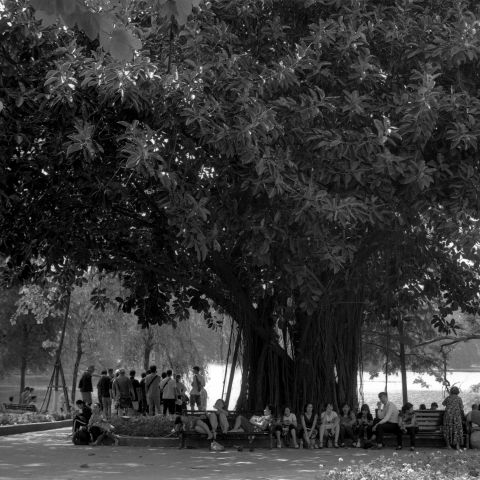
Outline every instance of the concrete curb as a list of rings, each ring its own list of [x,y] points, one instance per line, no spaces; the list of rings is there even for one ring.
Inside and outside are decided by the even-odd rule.
[[[62,428],[68,427],[72,425],[72,419],[51,422],[34,423],[26,424],[12,425],[0,426],[0,436],[20,434],[40,431],[57,429]]]

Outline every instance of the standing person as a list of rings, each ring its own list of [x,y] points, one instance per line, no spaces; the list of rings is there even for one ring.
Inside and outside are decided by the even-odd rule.
[[[393,403],[388,400],[388,394],[385,392],[380,392],[378,395],[380,401],[377,404],[377,421],[371,430],[376,434],[377,448],[379,449],[383,448],[383,437],[385,432],[395,433],[397,440],[397,447],[402,447],[402,433],[398,424],[398,409]]]
[[[118,377],[115,380],[113,384],[113,394],[119,408],[123,409],[123,413],[126,414],[129,408],[132,408],[132,398],[134,397],[134,393],[131,381],[126,375],[126,372],[124,368],[120,368]]]
[[[175,413],[181,414],[186,411],[186,407],[188,400],[186,393],[186,387],[181,380],[181,375],[177,374],[175,377],[176,385],[176,392]]]
[[[142,371],[141,375],[141,379],[139,383],[140,387],[139,413],[140,412],[143,416],[147,410],[146,396],[145,379],[147,375],[147,373]],[[150,373],[149,370],[148,373]]]
[[[159,411],[163,412],[163,393],[161,387],[160,390],[160,401],[162,409]],[[160,383],[165,379],[167,378],[167,374],[166,372],[162,372],[161,374],[161,378]]]
[[[318,415],[314,412],[312,403],[307,403],[305,406],[304,411],[300,418],[301,428],[299,432],[299,438],[303,440],[305,447],[310,449],[314,448],[316,439],[318,434],[317,427]]]
[[[78,386],[83,400],[87,405],[91,405],[93,400],[92,399],[93,386],[92,383],[92,376],[96,368],[91,364],[84,373],[80,379]]]
[[[450,388],[449,396],[441,404],[445,406],[445,410],[443,420],[443,430],[446,443],[449,449],[454,445],[457,450],[459,450],[463,440],[463,427],[462,422],[464,415],[464,409],[462,400],[459,396],[459,389],[455,386]]]
[[[102,370],[100,379],[97,384],[97,387],[99,399],[99,404],[101,398],[101,404],[102,410],[107,420],[110,420],[111,416],[111,398],[110,394],[111,390],[111,380],[108,375],[107,370]]]
[[[136,372],[135,370],[130,370],[129,375],[130,373],[130,382],[131,382],[134,394],[133,399],[132,397],[132,402],[134,402],[133,407],[135,411],[139,411],[139,405],[141,393],[140,392],[140,382],[135,378]]]
[[[403,434],[404,433],[408,433],[410,437],[410,450],[413,451],[415,450],[415,446],[416,434],[418,430],[418,427],[416,423],[416,416],[413,407],[411,403],[407,402],[402,408],[399,417],[399,426]],[[402,449],[402,444],[401,442],[397,449]]]
[[[205,386],[205,381],[204,377],[200,373],[200,368],[197,366],[193,366],[193,373],[192,388],[190,394],[190,402],[191,410],[194,411],[195,403],[200,411],[202,408],[202,402],[201,393]]]
[[[167,377],[161,381],[160,386],[160,391],[162,392],[163,406],[163,413],[164,415],[168,413],[172,415],[175,413],[176,387],[176,382],[172,377],[173,373],[170,368],[167,372]]]
[[[151,365],[149,369],[150,373],[146,376],[145,381],[146,397],[148,406],[149,416],[159,415],[161,413],[160,406],[161,406],[160,399],[160,390],[159,386],[160,382],[160,378],[157,373],[157,369],[156,365]]]

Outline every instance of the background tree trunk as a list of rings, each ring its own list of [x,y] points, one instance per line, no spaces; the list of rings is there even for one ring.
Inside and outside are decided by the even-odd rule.
[[[83,343],[83,331],[87,322],[81,322],[79,330],[77,334],[77,340],[76,345],[77,345],[75,362],[73,370],[72,379],[72,392],[71,396],[72,400],[72,405],[74,405],[76,397],[77,379],[81,360],[83,353],[82,345]]]
[[[29,336],[29,329],[27,323],[23,319],[22,330],[22,349],[20,357],[20,396],[25,389],[26,379],[26,374],[28,358]]]

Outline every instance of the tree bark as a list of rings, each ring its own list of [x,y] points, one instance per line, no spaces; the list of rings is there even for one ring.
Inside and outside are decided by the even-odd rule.
[[[83,351],[82,347],[83,341],[83,331],[85,327],[85,323],[83,320],[80,325],[79,330],[77,334],[77,345],[75,362],[73,370],[72,381],[72,405],[75,405],[77,382],[77,380],[80,363],[83,355]]]
[[[400,317],[398,321],[399,340],[400,352],[400,360],[402,387],[402,396],[403,404],[406,404],[408,401],[407,379],[406,366],[405,350],[404,337],[403,318]]]
[[[28,356],[29,331],[29,330],[27,325],[24,319],[22,326],[22,346],[20,369],[20,397],[25,388],[26,372],[27,368]]]

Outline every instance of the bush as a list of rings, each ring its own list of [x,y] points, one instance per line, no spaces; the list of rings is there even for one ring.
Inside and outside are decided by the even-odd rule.
[[[369,463],[360,462],[354,466],[349,466],[343,469],[336,468],[326,472],[321,472],[317,479],[322,480],[376,480],[380,479],[397,480],[469,480],[480,476],[480,460],[476,453],[462,452],[447,454],[438,451],[427,455],[412,454],[408,457],[400,456],[395,453],[389,458],[382,456]]]
[[[152,437],[162,437],[172,435],[175,421],[163,416],[134,416],[130,417],[112,416],[110,422],[115,428],[115,433],[120,435]]]

